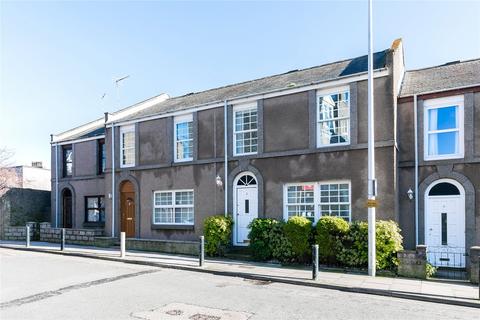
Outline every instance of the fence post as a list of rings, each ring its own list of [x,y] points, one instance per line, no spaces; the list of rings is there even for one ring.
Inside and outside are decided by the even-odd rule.
[[[200,236],[199,253],[199,266],[202,267],[203,267],[204,263],[204,257],[205,259],[204,253],[204,249],[205,243],[204,236]]]
[[[120,237],[120,256],[121,258],[125,258],[126,252],[126,248],[125,244],[126,240],[126,236],[125,232],[121,232]]]
[[[65,228],[62,228],[61,231],[61,238],[60,247],[61,251],[64,251],[65,247],[66,233],[66,232]]]
[[[320,245],[316,244],[312,246],[312,280],[317,280],[318,276],[319,268],[319,246]]]
[[[27,225],[25,228],[26,228],[26,246],[27,248],[30,247],[30,226]]]

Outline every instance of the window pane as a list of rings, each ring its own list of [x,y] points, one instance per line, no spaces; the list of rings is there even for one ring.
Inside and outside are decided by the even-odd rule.
[[[87,198],[87,207],[90,208],[97,208],[99,207],[98,198],[96,197],[91,197]]]
[[[349,96],[348,91],[344,93],[339,93],[322,96],[318,100],[318,120],[317,127],[319,145],[326,145],[349,142],[349,119],[350,115],[349,104]]]
[[[349,119],[342,119],[344,120],[329,121],[325,121],[319,122],[319,141],[321,145],[326,145],[340,143],[345,143],[349,141]]]
[[[155,205],[172,205],[172,193],[170,192],[163,192],[159,193],[155,193]]]
[[[173,208],[155,208],[154,211],[154,223],[174,223]]]
[[[428,135],[428,155],[442,155],[455,154],[459,152],[459,134],[457,130],[453,132],[435,133]]]
[[[188,224],[193,224],[193,208],[175,208],[175,223]]]
[[[320,184],[320,190],[321,190],[319,211],[321,216],[336,216],[341,217],[348,221],[350,216],[350,208],[349,189],[349,185],[344,183],[342,184]]]
[[[254,107],[253,109],[238,111],[235,112],[235,136],[234,134],[235,142],[235,153],[237,154],[250,153],[257,152],[257,147],[258,143],[257,138],[257,130],[258,126],[257,111]]]
[[[429,115],[428,113],[429,129],[430,131],[434,130],[438,130],[453,129],[458,128],[457,118],[457,114],[458,106],[450,106],[448,107],[439,108],[433,109],[428,109]]]
[[[180,205],[189,205],[193,204],[193,192],[176,192],[175,195],[175,204]]]
[[[97,209],[89,209],[87,213],[87,221],[90,222],[99,222],[100,220],[100,211]]]

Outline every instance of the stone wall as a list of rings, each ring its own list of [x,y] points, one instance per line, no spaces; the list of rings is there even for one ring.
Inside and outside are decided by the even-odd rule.
[[[469,271],[470,279],[471,283],[479,284],[480,260],[480,246],[475,246],[470,248],[470,267]]]
[[[65,239],[66,243],[72,244],[87,245],[95,245],[95,237],[101,237],[105,234],[103,229],[65,229]],[[57,243],[61,241],[61,232],[62,228],[55,228],[51,227],[50,223],[46,222],[40,224],[40,241],[51,242],[57,242]]]
[[[8,226],[6,227],[5,226],[3,232],[4,230],[3,238],[4,240],[21,241],[25,241],[26,239],[26,227],[24,226],[15,226],[17,227]],[[29,224],[30,226],[30,232],[29,230],[31,240],[34,240],[35,228],[34,224]]]
[[[415,250],[406,250],[398,252],[397,256],[399,260],[398,271],[398,276],[413,278],[426,279],[426,268],[427,260],[426,249],[427,247],[423,245],[418,245]]]
[[[177,254],[195,255],[199,255],[199,242],[193,241],[180,241],[166,240],[144,239],[126,239],[126,250],[137,250],[144,251],[161,252]]]

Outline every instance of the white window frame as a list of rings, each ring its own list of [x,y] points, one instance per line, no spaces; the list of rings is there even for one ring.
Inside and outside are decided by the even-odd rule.
[[[284,184],[283,193],[283,219],[287,222],[289,218],[288,213],[288,202],[287,204],[288,196],[288,187],[295,186],[314,185],[314,204],[313,202],[314,210],[314,220],[313,224],[315,225],[321,217],[320,208],[321,205],[320,188],[321,185],[332,184],[348,184],[349,196],[349,205],[350,209],[349,213],[348,222],[352,222],[352,205],[351,184],[351,180],[329,180],[325,181],[311,182],[287,183]],[[337,216],[341,218],[343,217]]]
[[[184,141],[192,140],[192,157],[186,158],[181,159],[177,158],[177,124],[182,123],[188,122],[192,122],[192,127],[193,125],[193,114],[186,114],[188,115],[183,115],[174,117],[174,133],[173,137],[174,143],[174,162],[183,162],[192,161],[193,159],[193,151],[194,153],[193,146],[194,135],[192,131],[192,136],[191,138],[186,140],[181,140]]]
[[[129,125],[127,126],[121,126],[120,129],[120,160],[120,167],[123,168],[134,167],[135,165],[136,151],[136,138],[135,125]],[[134,136],[133,143],[133,147],[132,147],[134,151],[133,162],[128,164],[126,164],[122,161],[124,161],[124,157],[123,156],[126,149],[124,148],[123,143],[123,135],[129,132],[133,132]]]
[[[317,148],[323,148],[339,146],[350,145],[351,141],[351,107],[350,103],[351,99],[350,92],[350,86],[343,86],[339,87],[333,87],[316,91],[316,117],[315,121],[316,125],[316,142]],[[348,141],[346,142],[331,144],[320,144],[320,131],[321,129],[319,123],[327,121],[333,121],[331,120],[320,120],[320,111],[319,98],[327,95],[336,94],[347,93],[348,93],[348,109],[349,113],[347,117],[336,118],[335,120],[341,120],[348,119]]]
[[[427,100],[424,101],[424,144],[423,142],[424,150],[424,160],[438,160],[455,159],[464,158],[464,98],[463,94],[458,96],[454,96]],[[455,154],[441,155],[428,155],[429,146],[429,142],[428,138],[429,134],[442,133],[445,132],[458,132],[458,142],[459,152]],[[442,108],[452,106],[458,106],[458,129],[450,129],[429,131],[429,117],[428,119],[429,110]]]
[[[258,106],[256,101],[255,103],[253,103],[238,105],[234,106],[232,110],[232,129],[233,135],[232,133],[233,145],[233,155],[235,156],[239,156],[257,154],[258,152],[258,124],[259,120],[258,115]],[[250,110],[252,109],[256,109],[257,113],[257,129],[244,130],[238,131],[236,129],[236,125],[235,121],[237,112],[242,111]],[[256,131],[257,133],[257,151],[253,152],[241,153],[237,153],[237,145],[236,134],[239,133],[255,132]]]
[[[181,223],[169,222],[167,223],[155,222],[155,208],[172,208],[174,217],[175,217],[175,208],[193,208],[193,219],[195,222],[195,197],[193,189],[179,189],[177,190],[158,190],[153,192],[153,197],[152,202],[153,200],[152,223],[155,225],[172,225],[193,226],[195,223]],[[176,192],[192,192],[192,205],[178,205],[174,202],[176,202]],[[171,193],[172,197],[172,205],[156,205],[155,200],[156,194],[160,193]]]

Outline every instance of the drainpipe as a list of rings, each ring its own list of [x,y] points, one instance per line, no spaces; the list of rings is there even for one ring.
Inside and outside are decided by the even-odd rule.
[[[112,230],[112,238],[116,237],[115,236],[115,131],[114,122],[112,122],[111,129],[112,130],[111,137],[111,145],[112,165],[112,212],[112,222],[111,226]]]
[[[228,127],[228,114],[227,110],[228,104],[226,99],[224,102],[224,177],[225,181],[224,186],[225,184],[224,193],[225,198],[224,201],[224,212],[226,218],[228,215],[228,131],[227,133]]]
[[[415,188],[415,241],[416,247],[419,243],[419,225],[418,207],[419,203],[418,192],[418,118],[417,114],[418,110],[417,99],[417,94],[414,94],[413,98],[414,100],[414,140],[415,166],[414,170]]]
[[[58,224],[59,206],[59,200],[58,198],[59,194],[59,190],[58,171],[58,143],[59,142],[55,143],[55,227],[58,228]],[[51,142],[53,142],[53,135],[51,135]]]

